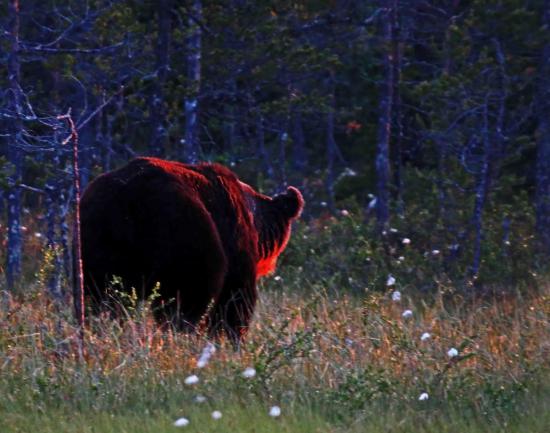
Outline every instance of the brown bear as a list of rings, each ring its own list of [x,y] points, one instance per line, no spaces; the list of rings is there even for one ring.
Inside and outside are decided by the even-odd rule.
[[[283,251],[289,239],[292,221],[299,217],[304,203],[301,193],[294,186],[272,198],[257,192],[250,186],[240,181],[234,173],[222,165],[206,163],[192,165],[152,158],[143,157],[135,159],[120,169],[100,175],[85,189],[81,204],[81,229],[85,290],[96,312],[109,304],[108,286],[115,276],[120,277],[124,291],[135,289],[140,299],[148,299],[157,283],[160,297],[153,302],[156,320],[162,323],[172,323],[179,329],[195,329],[199,323],[205,323],[211,336],[225,333],[237,343],[247,330],[257,297],[256,280],[273,271],[279,254]]]

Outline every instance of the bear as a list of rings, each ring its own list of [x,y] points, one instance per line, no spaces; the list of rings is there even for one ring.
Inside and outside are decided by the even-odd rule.
[[[87,186],[81,199],[81,238],[85,293],[94,313],[107,308],[112,300],[108,287],[116,276],[122,283],[122,292],[134,290],[140,299],[148,299],[157,290],[153,305],[154,317],[159,324],[172,324],[178,330],[207,330],[209,336],[226,335],[237,344],[247,332],[258,295],[256,284],[259,278],[274,271],[277,259],[289,241],[292,222],[300,216],[305,203],[299,190],[290,185],[284,193],[271,197],[259,193],[223,165],[212,163],[187,164],[150,157],[138,157],[121,168],[100,175]]]

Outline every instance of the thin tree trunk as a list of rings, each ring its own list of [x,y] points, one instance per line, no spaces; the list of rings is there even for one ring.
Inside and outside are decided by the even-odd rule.
[[[550,43],[547,43],[543,49],[539,74],[537,109],[538,111],[538,134],[536,168],[536,198],[535,202],[536,214],[536,227],[537,235],[541,249],[545,253],[550,255]],[[550,29],[550,1],[547,0],[544,17],[544,25]]]
[[[22,179],[23,169],[23,154],[19,145],[22,140],[23,125],[22,120],[22,107],[23,97],[20,85],[19,38],[20,16],[20,5],[18,0],[10,0],[8,7],[8,16],[9,22],[8,26],[11,42],[7,68],[11,100],[11,106],[14,117],[11,127],[7,156],[12,171],[9,177],[8,208],[8,230],[6,276],[8,289],[13,289],[15,282],[19,276],[21,271],[22,238],[21,231],[21,192],[19,185]]]
[[[295,171],[302,174],[306,168],[307,162],[305,147],[305,141],[303,128],[302,121],[302,116],[300,110],[294,110],[292,117],[293,123],[292,131],[293,159],[293,167]],[[303,174],[299,177],[303,178]]]
[[[326,187],[327,193],[329,210],[330,208],[333,212],[335,208],[335,198],[334,185],[336,177],[335,172],[335,162],[337,150],[334,134],[334,114],[335,106],[334,89],[331,89],[330,94],[330,106],[327,115],[326,133],[327,141],[326,140],[327,166]]]
[[[382,42],[384,46],[383,65],[383,77],[380,90],[380,111],[378,123],[378,134],[377,151],[375,164],[376,174],[376,187],[377,193],[376,212],[378,224],[381,230],[385,228],[388,224],[389,218],[389,193],[390,171],[390,145],[392,122],[392,105],[394,80],[393,76],[394,72],[392,49],[393,34],[392,15],[392,11],[396,6],[396,1],[392,1],[392,7],[387,9],[384,15],[383,25],[383,37]]]
[[[193,163],[199,160],[200,153],[198,127],[198,111],[199,107],[198,100],[201,82],[201,40],[202,32],[199,23],[202,18],[202,4],[201,0],[193,0],[190,12],[191,16],[188,20],[190,33],[187,40],[187,63],[188,95],[185,101],[185,120],[184,143],[184,152],[183,159],[188,162]]]
[[[389,149],[392,155],[393,181],[394,196],[396,204],[396,209],[398,214],[403,214],[403,189],[402,166],[402,158],[403,127],[401,107],[401,96],[400,87],[402,67],[402,45],[400,23],[397,7],[397,3],[395,1],[391,16],[392,34],[392,44],[393,90],[392,112],[394,132],[394,139],[393,146]]]
[[[46,234],[47,246],[49,252],[52,256],[52,268],[50,269],[47,281],[47,287],[50,294],[54,300],[61,303],[63,296],[61,286],[62,262],[61,255],[66,252],[61,250],[61,246],[58,240],[58,226],[62,212],[62,199],[63,179],[57,174],[50,177],[45,187],[46,199],[46,212],[47,230]],[[54,156],[52,162],[57,172],[62,166],[62,155],[59,143],[55,142]]]
[[[278,164],[280,168],[280,186],[286,187],[288,183],[286,169],[286,147],[288,143],[289,136],[287,131],[289,124],[288,119],[285,119],[282,123],[282,129],[279,135],[279,159]]]
[[[157,8],[158,12],[158,35],[156,51],[156,79],[154,83],[154,89],[151,102],[151,136],[149,146],[149,153],[153,156],[161,156],[164,152],[164,147],[167,133],[165,125],[165,121],[166,113],[164,95],[164,87],[169,69],[169,53],[171,26],[170,12],[172,5],[171,0],[159,0]]]
[[[258,158],[263,164],[264,171],[269,179],[274,179],[274,171],[273,166],[271,162],[270,157],[265,146],[265,141],[264,120],[262,116],[258,109],[258,113],[256,115],[256,132],[257,150]]]
[[[473,259],[471,269],[471,274],[476,277],[480,269],[481,258],[481,249],[483,234],[483,210],[485,205],[487,193],[487,186],[489,179],[489,167],[490,149],[491,145],[490,141],[489,118],[489,95],[486,95],[483,113],[482,137],[483,143],[483,150],[482,159],[475,190],[475,201],[473,215],[473,224],[475,232],[473,255]]]

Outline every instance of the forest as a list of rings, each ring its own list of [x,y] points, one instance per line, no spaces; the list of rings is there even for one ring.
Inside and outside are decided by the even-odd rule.
[[[7,0],[0,8],[0,393],[0,431],[93,432],[214,431],[224,424],[234,431],[545,432],[550,424],[550,158],[550,0],[181,0]],[[274,195],[293,185],[301,191],[306,204],[274,274],[259,280],[260,300],[248,338],[238,352],[227,341],[212,343],[204,336],[159,329],[152,319],[152,299],[140,303],[132,294],[120,299],[123,320],[89,316],[85,327],[73,317],[75,211],[81,192],[100,174],[114,170],[141,155],[194,164],[203,161],[222,163],[263,194]]]

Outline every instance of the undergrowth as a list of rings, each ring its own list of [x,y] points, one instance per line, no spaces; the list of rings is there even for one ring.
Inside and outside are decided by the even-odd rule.
[[[349,210],[338,217],[329,216],[298,225],[276,273],[260,282],[261,297],[248,337],[238,352],[224,340],[215,343],[216,350],[203,369],[196,364],[208,342],[204,337],[158,329],[151,316],[150,302],[139,303],[136,297],[120,299],[120,318],[90,316],[82,339],[74,322],[70,297],[55,302],[48,292],[55,256],[44,249],[40,235],[26,245],[27,267],[33,273],[17,291],[3,294],[0,315],[0,432],[152,432],[175,431],[174,421],[182,416],[189,419],[188,431],[290,432],[321,431],[423,432],[504,431],[546,432],[550,421],[550,290],[542,274],[524,265],[529,259],[523,251],[494,259],[489,268],[511,277],[508,285],[484,276],[482,296],[476,296],[479,280],[466,278],[467,265],[449,266],[453,245],[435,244],[429,234],[417,234],[405,225],[393,227],[379,238]],[[271,406],[281,407],[280,418],[267,415]],[[242,377],[245,368],[254,368],[254,377]],[[218,421],[210,418],[214,409],[224,414]],[[187,377],[197,375],[197,384],[186,384]]]

